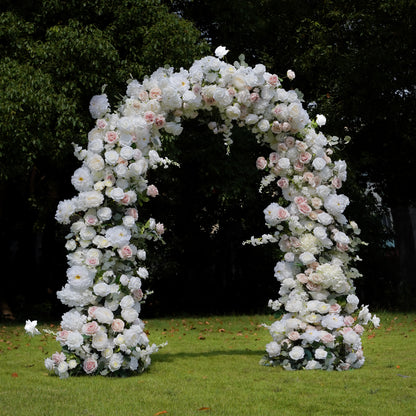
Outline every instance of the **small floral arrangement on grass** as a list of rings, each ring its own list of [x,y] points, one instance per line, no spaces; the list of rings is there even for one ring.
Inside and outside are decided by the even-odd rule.
[[[264,210],[266,224],[272,232],[247,242],[254,245],[277,243],[283,255],[275,266],[275,275],[280,284],[280,298],[268,304],[276,312],[283,311],[281,318],[268,327],[274,340],[266,346],[267,355],[261,362],[267,365],[280,365],[287,369],[344,369],[360,367],[364,361],[360,338],[366,324],[371,321],[376,327],[379,321],[364,307],[359,311],[353,280],[361,275],[353,265],[360,242],[358,225],[347,220],[343,213],[349,202],[348,196],[338,193],[347,175],[346,162],[331,159],[337,138],[327,137],[317,129],[327,121],[321,114],[312,121],[302,105],[302,95],[296,90],[282,88],[283,79],[267,71],[264,65],[248,66],[243,57],[232,65],[223,60],[228,50],[220,46],[213,55],[195,61],[190,69],[160,68],[141,83],[134,79],[128,83],[126,95],[118,109],[112,113],[106,94],[93,96],[89,110],[96,122],[89,134],[87,149],[75,145],[75,155],[82,163],[70,179],[79,195],[59,203],[56,218],[58,222],[71,226],[66,245],[68,252],[67,284],[58,293],[58,298],[71,309],[62,316],[61,330],[54,335],[63,348],[45,361],[46,367],[63,378],[76,374],[122,375],[140,373],[150,365],[150,355],[160,347],[150,344],[139,313],[148,293],[142,291],[142,283],[149,275],[146,265],[146,241],[160,239],[165,227],[153,218],[142,218],[140,206],[158,195],[158,189],[147,181],[147,170],[174,163],[160,156],[163,136],[179,136],[182,131],[181,120],[196,117],[203,111],[209,118],[208,127],[215,133],[222,133],[226,147],[232,144],[231,133],[233,125],[245,126],[259,142],[270,148],[268,157],[258,157],[255,166],[266,174],[261,182],[260,191],[268,187],[277,199]],[[28,333],[37,334],[35,321],[28,321],[26,327]],[[292,81],[296,74],[289,69],[286,77]]]

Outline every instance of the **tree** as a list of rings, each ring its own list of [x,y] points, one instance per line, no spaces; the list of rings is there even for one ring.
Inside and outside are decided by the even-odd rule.
[[[24,286],[15,279],[5,278],[3,294],[9,288],[33,294],[45,293],[46,286],[55,290],[62,283],[55,277],[63,272],[61,264],[64,255],[54,242],[63,231],[56,228],[53,220],[57,202],[71,195],[70,176],[77,165],[73,153],[72,143],[85,143],[92,125],[88,110],[89,101],[93,95],[100,93],[104,85],[112,103],[117,104],[117,96],[125,91],[127,80],[132,77],[139,79],[161,66],[168,64],[175,67],[186,66],[208,51],[208,44],[193,25],[179,16],[171,13],[161,2],[148,0],[92,1],[71,0],[63,2],[55,0],[29,1],[4,1],[0,7],[0,190],[5,197],[0,201],[0,215],[5,225],[2,229],[2,256],[10,275],[33,276],[33,272],[43,276],[40,284],[34,279],[24,279]],[[57,251],[59,260],[51,262]],[[23,263],[19,260],[23,257],[27,260]]]
[[[290,68],[296,71],[296,86],[305,94],[305,105],[310,102],[309,112],[326,114],[328,121],[326,131],[341,137],[349,134],[353,139],[337,156],[349,162],[349,179],[345,193],[353,197],[349,215],[360,223],[364,240],[371,244],[362,250],[364,261],[361,268],[367,278],[363,280],[364,300],[370,298],[384,306],[387,299],[390,305],[398,304],[399,289],[402,304],[407,302],[403,295],[414,293],[416,282],[412,276],[415,264],[414,221],[409,208],[416,200],[414,189],[409,187],[409,179],[415,174],[413,120],[415,112],[415,2],[406,0],[388,1],[335,1],[297,0],[229,2],[198,0],[166,0],[172,9],[192,21],[214,45],[224,45],[231,50],[229,59],[236,59],[239,53],[244,53],[249,64],[262,62],[272,71],[282,75]],[[391,208],[394,220],[396,249],[389,248],[385,242],[393,238],[387,220],[389,213],[387,208]],[[370,183],[384,202],[380,205],[368,189]],[[400,266],[396,255],[397,249],[400,256]]]

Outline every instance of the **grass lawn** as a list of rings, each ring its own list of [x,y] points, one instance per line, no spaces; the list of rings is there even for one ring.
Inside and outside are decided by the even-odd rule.
[[[416,313],[408,314],[378,313],[382,323],[379,329],[364,334],[363,340],[366,363],[361,369],[344,372],[307,371],[287,372],[279,368],[262,367],[258,364],[266,345],[271,339],[267,330],[259,324],[273,322],[272,316],[229,316],[221,317],[160,319],[148,320],[146,327],[150,332],[150,341],[158,344],[168,341],[168,345],[153,356],[151,368],[142,375],[128,378],[78,377],[63,380],[47,374],[42,361],[60,348],[52,337],[39,336],[31,339],[24,333],[23,326],[9,325],[0,326],[0,415],[61,416],[143,416],[231,415],[239,416],[298,415],[329,416],[348,415],[367,416],[416,415]]]

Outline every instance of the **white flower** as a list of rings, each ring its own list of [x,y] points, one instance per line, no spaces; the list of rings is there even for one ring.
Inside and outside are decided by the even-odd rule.
[[[74,309],[63,314],[62,319],[60,324],[62,329],[64,330],[73,331],[81,331],[83,325],[86,321],[87,317],[83,315],[78,311]]]
[[[216,56],[220,59],[222,59],[229,51],[229,50],[222,46],[220,46],[215,49],[215,56]]]
[[[299,256],[299,260],[305,265],[307,265],[316,261],[316,259],[314,255],[312,253],[308,252],[304,252]]]
[[[84,339],[82,335],[82,334],[77,331],[73,331],[68,334],[65,344],[70,349],[75,349],[80,348],[83,343]]]
[[[320,171],[326,166],[326,161],[322,158],[320,157],[318,157],[314,159],[312,163],[313,167],[317,170]]]
[[[297,361],[303,358],[304,356],[304,350],[302,347],[298,346],[294,346],[289,353],[290,358],[293,360]]]
[[[125,308],[127,309],[122,309],[121,314],[122,317],[126,322],[131,323],[135,321],[138,317],[138,312],[133,308]]]
[[[266,132],[270,129],[270,122],[268,120],[264,119],[263,119],[258,122],[257,126],[261,132],[265,133]]]
[[[326,124],[326,117],[324,115],[320,114],[319,113],[316,117],[316,122],[320,127]]]
[[[288,79],[292,80],[295,78],[295,74],[294,71],[289,69],[287,72],[287,75]]]
[[[86,167],[81,167],[76,170],[71,178],[71,182],[77,191],[86,191],[92,189],[94,183],[90,170]]]
[[[92,344],[91,342],[92,347],[99,351],[101,351],[105,350],[108,346],[108,338],[106,332],[105,332],[101,330],[94,334],[92,338]]]
[[[41,333],[40,332],[36,327],[37,325],[37,320],[32,321],[28,320],[26,320],[26,323],[24,328],[27,333],[31,336],[37,335]]]
[[[111,324],[114,318],[112,311],[107,308],[103,307],[98,307],[94,312],[95,317],[98,322],[105,324]]]
[[[126,309],[131,308],[134,306],[134,299],[129,295],[127,295],[122,298],[120,302],[120,306],[122,309]]]
[[[76,290],[81,291],[86,289],[92,285],[95,274],[95,272],[88,268],[83,266],[79,266],[75,265],[77,266],[70,267],[67,271],[68,282],[72,288]]]
[[[109,110],[109,104],[108,99],[106,94],[101,94],[103,95],[97,95],[93,96],[90,102],[89,106],[89,110],[93,118],[98,119],[103,117]]]
[[[97,214],[98,218],[102,221],[106,221],[110,220],[112,216],[112,212],[111,208],[107,207],[103,207],[99,209],[98,208]]]
[[[315,358],[321,360],[326,358],[327,356],[327,351],[322,348],[319,348],[315,350],[315,355],[314,353]]]
[[[347,196],[340,194],[342,195],[331,194],[325,199],[324,204],[325,207],[329,214],[335,215],[336,216],[343,213],[345,209],[349,204],[349,199]]]
[[[66,200],[59,202],[55,216],[55,219],[60,223],[65,224],[69,224],[70,222],[70,218],[76,211],[77,210],[76,199],[71,199],[73,200]]]
[[[120,369],[124,359],[122,354],[120,353],[114,353],[116,354],[112,354],[111,358],[110,358],[108,366],[111,372],[112,371],[113,372],[118,370]]]
[[[130,230],[123,226],[116,226],[111,228],[106,231],[105,237],[110,243],[113,247],[120,248],[128,244],[130,240],[131,236]]]
[[[321,323],[322,326],[331,330],[339,328],[343,326],[344,325],[344,321],[343,317],[338,314],[329,314],[322,318]]]
[[[98,207],[103,203],[104,199],[104,197],[101,192],[94,190],[91,191],[81,192],[78,197],[78,201],[79,207],[81,210],[85,211],[90,208],[94,208]]]
[[[137,271],[138,276],[142,278],[143,279],[144,279],[148,278],[149,274],[147,269],[144,267],[139,267],[139,269]]]
[[[322,223],[321,224],[326,226],[327,225],[331,224],[333,221],[333,217],[327,213],[323,212],[321,213],[319,213],[317,217],[318,222]]]
[[[276,342],[275,341],[268,343],[266,346],[266,351],[270,357],[276,357],[280,354],[281,350],[281,346]]]

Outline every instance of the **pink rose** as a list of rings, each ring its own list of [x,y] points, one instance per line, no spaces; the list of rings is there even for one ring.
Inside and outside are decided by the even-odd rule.
[[[165,124],[165,120],[164,116],[160,115],[159,115],[157,116],[156,116],[154,124],[159,128],[163,127]]]
[[[151,197],[155,197],[160,194],[159,193],[157,187],[153,185],[149,185],[147,189],[147,195]]]
[[[318,217],[318,216],[317,212],[313,211],[309,213],[308,216],[311,220],[316,221]]]
[[[149,97],[149,95],[147,91],[142,91],[144,90],[140,91],[139,95],[138,96],[139,100],[143,102],[147,101]]]
[[[311,200],[311,204],[314,209],[319,209],[322,205],[322,201],[321,199],[317,197],[313,197]]]
[[[143,298],[143,293],[141,289],[137,289],[132,292],[132,295],[135,301],[141,301]]]
[[[271,128],[272,132],[276,134],[281,132],[282,131],[282,127],[280,123],[278,121],[274,121]]]
[[[332,180],[331,185],[336,189],[340,189],[342,186],[342,182],[338,177],[334,177]]]
[[[133,217],[136,221],[138,218],[138,212],[136,208],[130,208],[126,210],[126,215],[129,216]]]
[[[124,246],[118,250],[119,256],[123,259],[131,258],[133,256],[133,252],[132,248],[128,245]]]
[[[279,220],[283,220],[287,219],[290,215],[288,211],[284,208],[283,207],[279,207],[277,210],[277,216]]]
[[[358,325],[355,325],[353,329],[354,329],[355,332],[359,335],[363,334],[364,330],[364,329],[360,324],[356,324]]]
[[[300,242],[298,238],[294,237],[290,237],[290,243],[293,248],[299,248],[300,246]]]
[[[92,306],[88,308],[88,316],[92,318],[95,318],[95,312],[98,307],[96,306]]]
[[[120,201],[120,203],[124,205],[128,205],[130,203],[131,199],[130,195],[127,193],[125,193],[123,198]]]
[[[303,175],[303,179],[304,181],[309,183],[311,185],[313,182],[314,178],[314,174],[311,172],[305,172]]]
[[[287,335],[288,337],[291,341],[295,341],[299,339],[300,337],[300,336],[299,332],[295,331],[292,331]]]
[[[99,326],[97,322],[95,321],[90,321],[92,322],[85,323],[82,327],[82,333],[86,335],[92,335],[96,333],[99,329]]]
[[[161,223],[157,223],[155,228],[157,233],[157,234],[161,235],[163,234],[165,230],[164,229],[164,225]]]
[[[262,170],[266,168],[267,164],[267,162],[265,158],[263,157],[258,157],[256,161],[256,167],[258,170]]]
[[[305,168],[303,164],[298,160],[294,163],[294,170],[298,172],[303,172],[303,171]]]
[[[146,111],[144,114],[144,118],[147,124],[153,124],[155,120],[155,113],[152,111]]]
[[[305,143],[301,141],[297,140],[295,143],[296,147],[297,148],[299,152],[302,152],[306,151],[307,147],[306,143]]]
[[[340,243],[338,242],[336,245],[338,251],[345,252],[349,250],[349,248],[348,244]]]
[[[251,102],[255,102],[258,101],[259,97],[260,98],[259,94],[254,92],[255,93],[251,93],[250,96],[250,100]]]
[[[353,325],[355,321],[353,317],[351,316],[346,316],[344,319],[344,324],[347,326],[351,326]]]
[[[279,84],[279,79],[277,75],[275,74],[271,74],[268,79],[267,81],[270,85],[275,86]]]
[[[103,119],[97,119],[96,124],[99,129],[103,129],[107,126],[107,122]]]
[[[149,98],[152,99],[157,99],[161,97],[162,93],[161,89],[157,87],[153,87],[149,92]]]
[[[57,352],[53,354],[51,358],[53,358],[52,359],[56,365],[64,361],[65,361],[66,358],[64,353],[60,352]]]
[[[294,198],[294,200],[295,204],[299,205],[300,204],[307,203],[307,199],[303,196],[298,196]]]
[[[317,291],[321,290],[321,286],[313,283],[309,281],[306,285],[306,287],[309,291],[314,292],[312,291]]]
[[[273,152],[269,154],[269,159],[272,164],[276,164],[278,161],[280,157],[279,156],[277,152]]]
[[[114,131],[110,131],[106,133],[105,141],[110,144],[113,144],[117,142],[118,140],[118,134]]]
[[[289,184],[289,182],[287,178],[284,177],[280,178],[277,182],[277,184],[280,188],[285,189],[283,188],[288,188]]]
[[[335,339],[335,337],[331,334],[325,331],[322,331],[321,333],[321,337],[320,337],[322,342],[326,344],[333,342]]]
[[[341,310],[341,306],[339,304],[335,303],[336,304],[332,304],[329,309],[329,313],[339,313]]]
[[[114,319],[111,325],[111,327],[114,332],[123,332],[124,328],[125,325],[123,320],[116,318],[118,319]]]
[[[58,332],[56,337],[56,341],[61,342],[66,342],[67,338],[69,334],[69,331],[65,330],[63,330]]]
[[[300,273],[296,275],[297,280],[301,283],[304,284],[305,284],[309,281],[307,276],[303,273]]]
[[[298,207],[298,208],[301,213],[306,215],[307,214],[311,213],[312,209],[307,203],[302,203],[296,206]]]
[[[90,374],[94,372],[97,369],[98,365],[97,361],[91,357],[84,360],[83,367],[84,371],[88,374]]]
[[[287,136],[285,140],[285,144],[286,144],[288,148],[292,148],[295,144],[295,142],[296,142],[294,137],[290,136]]]
[[[288,149],[285,143],[279,143],[278,146],[278,151],[282,153],[283,152],[287,151]]]
[[[86,264],[90,266],[97,266],[99,263],[99,259],[96,257],[88,257],[86,260]]]

